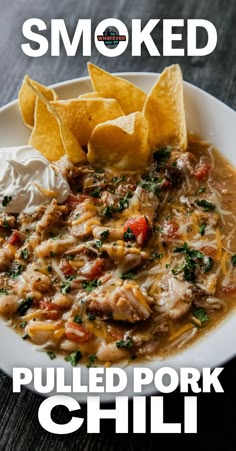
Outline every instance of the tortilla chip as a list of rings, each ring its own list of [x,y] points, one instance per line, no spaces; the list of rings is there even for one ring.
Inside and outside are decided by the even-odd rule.
[[[55,101],[51,103],[61,118],[63,122],[70,130],[77,139],[82,147],[87,145],[92,132],[96,125],[104,122],[108,120],[116,119],[124,114],[116,99],[98,99],[74,99],[63,101]]]
[[[101,94],[100,96],[99,93],[95,91],[90,91],[92,92],[89,92],[82,94],[77,98],[82,99],[87,99],[98,98],[102,98]]]
[[[106,167],[123,171],[132,171],[142,169],[148,164],[150,156],[150,149],[148,141],[148,124],[143,114],[138,112],[105,122],[96,126],[91,136],[88,147],[88,152],[87,157],[92,166],[98,168],[102,168]]]
[[[119,103],[121,107],[125,114],[129,114],[138,111],[142,111],[144,103],[146,98],[146,94],[139,88],[134,85],[130,82],[126,80],[113,75],[101,69],[94,64],[88,63],[88,69],[94,90],[98,92],[102,97],[109,98],[115,98]]]
[[[63,123],[58,116],[56,112],[55,113],[51,107],[49,110],[47,105],[41,98],[37,98],[35,108],[35,125],[29,140],[29,145],[31,145],[41,152],[49,161],[55,161],[61,158],[66,153],[69,159],[74,163],[78,163],[85,160],[86,157],[77,140],[70,131]]]
[[[182,73],[179,65],[173,65],[166,68],[162,73],[156,83],[153,87],[146,100],[143,111],[149,125],[149,137],[151,148],[157,148],[168,145],[176,146],[183,150],[187,149],[187,132],[185,114],[183,92],[183,84]]]
[[[55,91],[45,86],[40,84],[36,81],[32,80],[27,74],[24,78],[18,97],[19,107],[23,121],[29,128],[32,128],[34,124],[34,115],[35,103],[37,95],[32,89],[26,82],[26,79],[30,80],[31,85],[39,92],[48,100],[56,100],[58,97]]]

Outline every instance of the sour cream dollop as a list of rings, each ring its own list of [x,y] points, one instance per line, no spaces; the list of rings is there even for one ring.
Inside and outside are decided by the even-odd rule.
[[[58,203],[64,202],[68,196],[70,189],[69,185],[65,179],[42,154],[31,146],[20,146],[16,147],[10,147],[0,148],[0,211],[10,213],[19,213],[23,212],[31,215],[40,205],[50,203],[54,197]]]

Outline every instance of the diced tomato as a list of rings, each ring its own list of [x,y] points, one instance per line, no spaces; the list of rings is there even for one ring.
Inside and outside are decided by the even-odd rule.
[[[231,295],[232,295],[236,294],[236,284],[234,283],[229,283],[228,285],[221,287],[221,291],[222,293],[230,296]]]
[[[217,252],[218,251],[214,248],[209,246],[205,246],[200,249],[201,251],[202,252],[209,257],[215,257]]]
[[[62,259],[60,264],[60,268],[62,271],[64,275],[74,275],[75,273],[75,272],[69,261],[65,259]]]
[[[81,271],[81,274],[88,279],[91,280],[97,279],[101,274],[104,268],[104,259],[101,259],[99,258],[97,259],[87,263]]]
[[[148,235],[149,227],[147,218],[144,216],[140,216],[132,218],[131,218],[127,220],[124,226],[124,233],[128,231],[128,229],[130,229],[135,237],[137,244],[142,245],[143,245]]]
[[[201,180],[207,177],[210,169],[210,165],[204,162],[202,163],[200,163],[197,167],[194,173],[194,176],[199,180]]]
[[[175,238],[179,237],[179,225],[176,221],[172,220],[170,220],[165,222],[162,228],[162,234],[169,238]]]
[[[89,199],[93,201],[96,200],[90,196],[81,194],[73,195],[74,194],[69,194],[68,198],[67,198],[66,202],[72,209],[76,208],[78,204],[82,203],[84,200]]]
[[[40,305],[40,309],[43,310],[44,315],[46,319],[55,320],[57,320],[60,316],[60,307],[55,304],[54,304],[51,302],[41,300],[39,304]]]
[[[65,334],[68,340],[74,341],[78,343],[86,342],[90,340],[92,338],[92,334],[82,325],[84,324],[79,324],[74,322],[70,322],[66,324]]]
[[[169,189],[171,185],[171,182],[167,179],[165,179],[162,184],[162,188],[167,189]]]
[[[9,238],[8,242],[10,242],[8,243],[15,246],[17,245],[21,245],[23,243],[24,239],[23,235],[18,231],[16,230],[15,229]]]

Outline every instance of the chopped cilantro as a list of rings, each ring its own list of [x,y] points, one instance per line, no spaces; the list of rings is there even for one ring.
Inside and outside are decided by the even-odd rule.
[[[204,256],[203,260],[204,266],[204,273],[205,273],[209,272],[212,268],[213,264],[213,260],[212,258],[208,256]]]
[[[231,257],[231,262],[233,266],[236,266],[236,254]]]
[[[3,287],[0,287],[0,296],[3,295],[7,295],[8,293],[7,289]]]
[[[113,176],[112,182],[116,184],[117,184],[123,181],[127,178],[126,176],[122,176],[118,177],[120,176],[115,176],[114,178]]]
[[[115,213],[117,213],[121,212],[125,209],[129,207],[129,203],[128,199],[132,197],[133,193],[129,192],[124,196],[125,197],[120,198],[118,205],[113,209]]]
[[[23,329],[27,326],[27,322],[25,321],[20,324],[20,328]]]
[[[23,338],[21,339],[25,340],[30,338],[29,334],[27,334],[21,337]]]
[[[203,267],[204,274],[205,273],[209,271],[210,271],[213,265],[213,260],[211,257],[207,257],[205,254],[200,251],[194,249],[190,249],[187,244],[186,242],[182,247],[178,247],[174,249],[174,252],[178,252],[185,253],[185,264],[183,268],[184,276],[184,277],[186,281],[195,282],[196,276],[196,270],[198,266]]]
[[[167,162],[170,156],[172,149],[172,147],[168,146],[161,148],[158,151],[154,152],[153,157],[157,165],[157,169],[159,169],[163,167]]]
[[[162,253],[154,252],[152,252],[154,253],[150,256],[149,261],[153,261],[157,259],[161,259],[163,256],[163,254]]]
[[[80,315],[76,314],[78,315],[75,315],[73,321],[76,323],[81,324],[82,323],[82,319]]]
[[[204,187],[202,187],[198,189],[196,193],[196,195],[200,194],[206,191],[206,188]]]
[[[65,295],[69,293],[71,289],[71,285],[70,281],[66,282],[62,282],[60,285],[61,291],[61,293]]]
[[[114,210],[112,205],[106,207],[105,208],[102,212],[102,215],[108,217],[112,216],[113,210]]]
[[[111,217],[113,213],[119,213],[123,211],[124,209],[129,207],[129,203],[128,199],[132,197],[133,193],[129,192],[124,196],[125,197],[120,198],[118,205],[116,207],[112,205],[105,207],[106,208],[102,211],[102,215],[104,216]]]
[[[69,355],[65,358],[65,361],[69,362],[72,366],[76,366],[78,363],[82,356],[81,352],[79,351],[75,351],[77,352],[74,352]]]
[[[91,321],[94,321],[96,318],[97,317],[93,314],[89,313],[88,315],[88,319]]]
[[[179,265],[181,266],[177,266],[170,271],[174,274],[172,275],[177,275],[181,272],[183,271],[184,267],[184,265]]]
[[[86,368],[91,368],[95,362],[96,360],[96,355],[91,355],[88,357],[88,361],[86,366],[88,367]]]
[[[56,235],[52,232],[51,231],[49,235],[51,239],[52,238],[54,240],[59,240],[61,238],[60,235]]]
[[[70,254],[66,255],[63,257],[67,260],[74,260],[75,256],[76,255],[68,255]]]
[[[12,267],[8,272],[7,274],[13,279],[17,279],[22,273],[24,269],[24,266],[16,262],[15,262]]]
[[[185,242],[183,246],[178,247],[177,246],[174,250],[175,253],[182,252],[187,252],[189,250],[188,246],[189,245]]]
[[[97,249],[101,248],[102,244],[102,241],[101,240],[97,240],[95,243]]]
[[[123,280],[130,280],[134,278],[136,274],[133,272],[128,272],[123,274],[119,277]]]
[[[90,196],[94,198],[100,198],[101,196],[101,187],[99,187],[95,188],[91,193],[90,191]]]
[[[199,229],[199,233],[203,236],[205,233],[205,229],[207,225],[206,224],[202,224],[201,226],[200,224],[198,231]]]
[[[195,202],[196,204],[204,209],[204,212],[207,212],[215,210],[215,205],[210,202],[208,202],[208,201],[204,199],[200,200],[199,199],[195,200]]]
[[[3,227],[6,228],[10,228],[10,225],[6,218],[4,217],[3,223]]]
[[[24,260],[28,260],[29,254],[29,252],[27,248],[24,248],[21,252],[21,256]]]
[[[107,230],[103,231],[100,235],[101,239],[107,239],[109,235],[110,232],[108,231],[110,230]]]
[[[127,340],[120,339],[122,340],[118,340],[116,343],[117,348],[129,348],[133,346],[134,344],[133,340],[131,339],[125,339]]]
[[[5,207],[9,204],[10,201],[11,203],[12,197],[10,196],[4,196],[2,202],[2,206]]]
[[[52,267],[53,266],[49,265],[47,267],[48,272],[52,273],[50,272],[52,272]]]
[[[52,360],[56,359],[56,354],[54,352],[48,351],[47,353],[48,357]]]
[[[73,281],[76,277],[76,275],[65,275],[65,278],[69,281]]]
[[[136,238],[130,227],[129,226],[127,230],[124,234],[124,240],[127,241],[135,241],[136,239]]]
[[[24,316],[28,309],[32,306],[33,302],[33,298],[29,297],[25,300],[23,300],[17,310],[17,312],[20,316]]]
[[[88,281],[86,280],[82,282],[82,287],[85,291],[90,292],[92,291],[96,288],[102,284],[102,282],[97,280],[97,279],[92,281]]]
[[[203,308],[199,308],[197,309],[193,312],[193,314],[194,316],[203,323],[204,322],[208,321],[209,320],[208,316],[206,312]]]
[[[160,190],[162,187],[163,182],[165,179],[165,177],[150,177],[145,179],[148,181],[143,182],[140,184],[142,188],[149,192],[154,192],[152,193],[157,194]]]

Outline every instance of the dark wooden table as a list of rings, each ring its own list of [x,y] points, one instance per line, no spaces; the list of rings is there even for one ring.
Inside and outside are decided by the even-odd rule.
[[[115,0],[114,2],[98,0],[36,0],[16,0],[12,3],[8,0],[0,0],[0,106],[16,98],[23,77],[25,73],[45,84],[49,84],[86,75],[86,65],[88,58],[81,56],[81,50],[76,57],[67,57],[62,49],[60,57],[51,57],[47,54],[39,58],[30,58],[23,54],[20,46],[24,41],[21,30],[23,22],[30,17],[37,17],[42,19],[49,25],[51,18],[64,18],[69,30],[73,31],[78,18],[91,18],[93,31],[98,22],[105,18],[116,17],[124,21],[129,28],[131,18],[141,18],[144,23],[151,18],[204,18],[214,23],[218,32],[218,44],[216,50],[208,57],[150,57],[144,48],[141,57],[132,57],[129,49],[119,58],[107,58],[100,55],[94,47],[90,60],[110,71],[160,71],[167,65],[177,61],[181,64],[185,80],[189,81],[204,89],[235,109],[236,101],[236,0]],[[199,447],[204,450],[209,448],[231,450],[235,449],[236,395],[235,383],[236,377],[236,359],[226,364],[221,380],[226,393],[219,395],[199,395],[199,407],[198,435],[168,436],[143,434],[115,435],[113,423],[109,421],[103,422],[101,434],[87,435],[85,425],[76,433],[70,436],[56,436],[46,433],[38,423],[37,412],[42,398],[25,390],[19,395],[12,395],[12,381],[4,374],[0,372],[0,450],[8,451],[65,450],[117,450],[123,448],[130,450],[153,449],[157,446],[173,446],[184,449]],[[183,396],[177,393],[165,397],[166,409],[169,414],[182,409]],[[161,52],[162,46],[162,31],[159,25],[152,34]],[[58,422],[68,421],[66,412],[61,408],[53,412]],[[0,347],[6,345],[0,338]],[[213,446],[214,436],[218,444]]]

